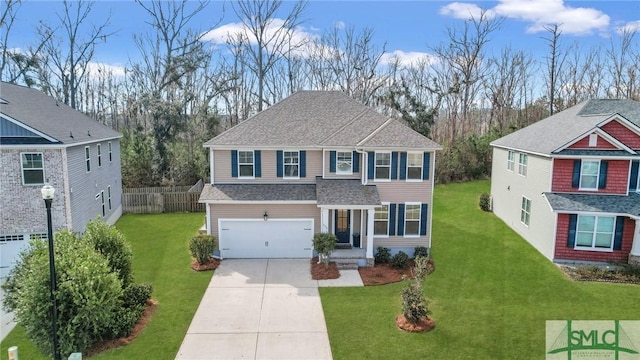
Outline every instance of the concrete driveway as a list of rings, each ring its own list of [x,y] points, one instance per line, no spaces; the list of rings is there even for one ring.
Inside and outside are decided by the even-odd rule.
[[[309,271],[309,260],[286,260],[249,259],[245,260],[224,260],[221,265],[215,272],[192,321],[176,357],[181,360],[210,359],[312,359],[323,360],[332,358],[322,306],[318,291],[318,281],[311,279]]]

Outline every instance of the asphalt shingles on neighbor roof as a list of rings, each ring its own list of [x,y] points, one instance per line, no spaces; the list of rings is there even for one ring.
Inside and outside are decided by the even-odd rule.
[[[316,201],[316,189],[314,184],[218,184],[216,185],[206,184],[203,189],[199,199],[200,202],[213,201]]]
[[[380,128],[380,136],[374,136],[377,145],[384,147],[403,147],[407,144],[414,148],[437,150],[441,148],[431,140],[417,133],[395,120],[388,121],[388,118],[339,91],[299,91],[205,143],[205,146],[217,148],[248,146],[256,148],[265,147],[308,147],[337,146],[354,147]],[[400,137],[385,136],[386,133],[395,134]],[[400,131],[396,124],[405,127]]]
[[[553,210],[557,212],[591,212],[621,214],[628,214],[634,216],[640,215],[640,194],[635,193],[631,193],[627,196],[619,195],[585,194],[577,194],[555,193],[546,192],[544,194]]]
[[[317,202],[319,206],[324,205],[343,205],[362,206],[381,205],[380,198],[376,185],[362,185],[361,181],[357,179],[323,179],[317,176],[316,181],[316,186]]]
[[[38,90],[18,85],[0,82],[0,97],[8,103],[0,103],[0,113],[51,137],[64,144],[71,144],[121,137],[121,134],[105,126],[76,110],[50,97]]]
[[[576,138],[594,128],[600,123],[615,114],[619,114],[636,125],[640,126],[640,103],[630,100],[619,100],[596,99],[584,101],[570,108],[539,121],[493,142],[491,145],[549,155],[559,148],[569,143]]]

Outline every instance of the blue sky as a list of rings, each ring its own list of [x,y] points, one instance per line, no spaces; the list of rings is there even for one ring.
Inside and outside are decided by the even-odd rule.
[[[299,30],[300,36],[313,37],[334,26],[353,26],[357,29],[368,27],[373,29],[375,41],[380,48],[385,42],[387,51],[391,52],[398,51],[428,54],[430,49],[446,39],[446,27],[460,25],[463,19],[471,15],[477,15],[482,8],[492,15],[504,17],[505,21],[499,31],[494,34],[488,52],[497,52],[507,44],[516,49],[527,49],[539,60],[545,56],[546,44],[542,38],[547,35],[541,27],[556,22],[561,24],[564,42],[568,44],[578,41],[585,50],[591,45],[606,46],[610,38],[618,36],[619,29],[624,26],[640,30],[640,1],[579,1],[543,0],[457,1],[323,1],[311,0],[304,15],[306,21]],[[139,56],[132,39],[132,34],[144,32],[149,29],[144,11],[132,1],[97,1],[91,20],[100,24],[111,11],[111,31],[118,31],[106,44],[100,44],[96,50],[95,61],[112,65],[126,65],[129,59]],[[56,12],[62,13],[62,3],[58,1],[27,1],[20,8],[9,46],[13,48],[26,48],[34,42],[36,24],[42,20],[54,26],[58,23]],[[226,12],[222,12],[224,1],[212,1],[207,11],[195,19],[194,28],[205,30],[215,24],[222,18],[219,31],[233,29],[239,21],[226,3]],[[284,7],[290,7],[293,2],[285,2]],[[211,39],[219,39],[213,32]]]

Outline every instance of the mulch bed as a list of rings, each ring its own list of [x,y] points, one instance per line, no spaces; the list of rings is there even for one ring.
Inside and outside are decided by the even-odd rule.
[[[574,281],[605,282],[640,285],[640,280],[637,276],[625,275],[613,269],[604,271],[588,271],[589,267],[585,268],[563,265],[557,265],[567,277]]]
[[[196,258],[195,260],[194,258],[191,264],[191,268],[196,271],[202,271],[213,270],[217,269],[221,262],[221,260],[213,258],[212,258],[206,263],[201,265],[197,262]]]
[[[358,270],[365,286],[372,286],[388,284],[402,281],[403,279],[411,277],[411,269],[414,265],[414,260],[409,260],[407,268],[403,269],[397,269],[388,264],[377,264],[373,267],[359,267]],[[435,266],[431,258],[429,261],[430,269],[429,274],[435,270]]]
[[[432,330],[435,326],[435,321],[431,318],[426,317],[419,320],[418,323],[414,323],[410,322],[401,314],[396,317],[396,324],[398,328],[404,331],[413,332],[424,332]]]
[[[326,269],[323,263],[318,264],[318,257],[311,258],[310,266],[312,278],[314,280],[319,280],[336,279],[340,277],[340,273],[335,262],[330,262],[328,267],[330,268]]]
[[[108,340],[96,343],[84,352],[83,356],[87,358],[101,353],[105,351],[125,346],[129,344],[138,337],[138,336],[146,326],[147,323],[158,307],[158,302],[152,299],[147,300],[145,309],[141,317],[133,328],[132,332],[129,336],[116,339]]]

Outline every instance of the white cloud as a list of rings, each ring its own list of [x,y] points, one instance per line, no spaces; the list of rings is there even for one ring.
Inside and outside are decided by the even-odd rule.
[[[266,32],[266,38],[272,38],[276,36],[290,38],[292,44],[303,44],[294,51],[298,56],[305,57],[309,52],[312,41],[319,36],[307,31],[302,27],[298,27],[290,30],[284,29],[282,27],[285,21],[275,17],[267,27]],[[246,27],[242,22],[226,24],[209,31],[203,35],[202,40],[211,42],[215,44],[227,44],[228,41],[237,39],[240,34],[253,45],[257,44],[257,39]]]
[[[616,28],[616,33],[621,34],[624,32],[640,32],[640,20],[635,20],[637,21],[632,21],[625,24]]]
[[[344,29],[346,28],[346,24],[342,21],[338,21],[334,23],[334,27],[338,29]]]
[[[123,77],[125,74],[125,66],[107,64],[98,62],[89,62],[87,65],[87,73],[89,77],[94,78],[99,78],[103,74],[110,74],[116,77]]]
[[[566,34],[583,35],[606,30],[610,22],[609,16],[596,8],[576,7],[571,7],[562,0],[499,0],[498,5],[491,9],[487,9],[487,14],[523,21],[529,23],[526,29],[527,33],[535,33],[545,31],[545,26],[558,24],[561,31]],[[481,10],[476,4],[455,2],[440,8],[440,14],[462,19],[468,19],[471,15],[475,17],[479,16]]]
[[[388,52],[383,54],[380,60],[381,64],[388,65],[394,63],[397,59],[402,66],[409,67],[419,66],[425,64],[430,65],[436,62],[438,60],[430,54],[422,52],[405,52],[401,50],[396,50],[390,53]]]
[[[470,3],[454,2],[440,8],[439,13],[442,15],[449,16],[455,18],[464,20],[475,19],[479,19],[482,13],[483,9],[476,4]]]

